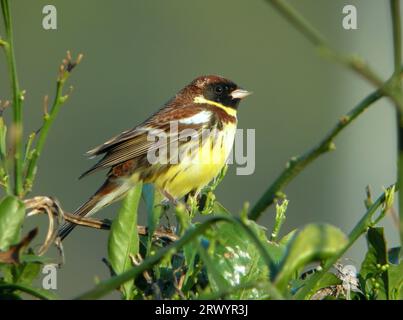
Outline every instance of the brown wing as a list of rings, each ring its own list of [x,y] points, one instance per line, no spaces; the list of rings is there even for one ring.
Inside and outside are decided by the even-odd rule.
[[[148,139],[149,134],[157,134],[156,130],[162,130],[168,133],[170,128],[170,122],[176,120],[181,120],[193,117],[202,112],[208,110],[203,104],[198,105],[190,104],[179,108],[171,108],[167,107],[162,109],[142,124],[139,126],[124,132],[101,145],[87,152],[90,157],[94,157],[98,155],[105,154],[101,160],[91,168],[82,174],[80,178],[99,170],[115,166],[129,160],[146,155],[149,151],[162,147],[162,145]],[[179,123],[178,128],[178,133],[185,129],[196,129],[195,134],[200,136],[203,127],[209,123],[210,119],[206,119],[205,123]],[[172,142],[179,139],[177,134],[174,136],[169,136],[167,141]]]

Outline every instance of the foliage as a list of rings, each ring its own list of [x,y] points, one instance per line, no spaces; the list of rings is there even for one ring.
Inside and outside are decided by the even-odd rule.
[[[333,225],[314,223],[299,228],[281,237],[281,228],[285,220],[288,202],[283,191],[286,185],[320,155],[334,149],[334,140],[339,133],[376,101],[385,96],[392,98],[397,108],[401,107],[401,89],[398,84],[401,73],[401,61],[396,58],[401,52],[397,47],[401,45],[397,30],[400,23],[398,1],[391,0],[395,49],[395,73],[385,84],[361,61],[331,50],[318,32],[285,2],[280,0],[271,0],[270,2],[325,55],[361,74],[376,86],[376,90],[343,117],[321,142],[302,156],[292,158],[285,169],[250,210],[247,203],[239,215],[231,213],[217,201],[214,192],[226,173],[226,168],[198,197],[188,196],[186,204],[180,203],[173,207],[161,202],[163,198],[151,185],[137,185],[128,194],[110,228],[108,247],[108,263],[112,277],[99,283],[92,289],[75,297],[79,299],[97,299],[114,290],[119,290],[123,299],[366,299],[403,299],[403,267],[399,248],[388,248],[383,231],[377,224],[393,206],[395,186],[388,187],[375,202],[369,196],[366,202],[367,211],[348,236]],[[35,252],[29,245],[37,233],[36,228],[23,236],[21,232],[32,199],[26,199],[33,186],[38,169],[37,165],[49,133],[60,109],[69,96],[64,93],[64,86],[74,67],[81,61],[81,55],[73,62],[70,52],[60,67],[52,108],[48,110],[48,96],[44,100],[43,124],[40,131],[29,135],[24,148],[22,107],[25,92],[19,89],[14,51],[11,14],[8,0],[1,0],[6,39],[0,38],[0,45],[4,50],[9,68],[13,115],[11,124],[7,124],[2,115],[9,102],[0,104],[0,183],[6,195],[0,200],[0,299],[21,299],[27,297],[42,299],[58,298],[50,291],[39,287],[41,267],[54,261],[43,256],[51,243],[58,243],[54,233],[49,232],[42,250]],[[360,269],[356,272],[348,265],[341,264],[342,257],[361,235],[366,235],[368,248]],[[256,222],[268,206],[276,202],[276,213],[270,237],[267,237],[267,229]],[[50,204],[34,207],[30,214],[47,211],[50,225],[55,225],[54,211],[66,218],[57,202],[50,199]],[[143,198],[147,214],[147,225],[144,232],[139,232],[141,226],[137,225],[138,209]],[[175,215],[177,226],[173,228],[162,224],[170,209]],[[13,138],[7,142],[11,126],[15,132]]]

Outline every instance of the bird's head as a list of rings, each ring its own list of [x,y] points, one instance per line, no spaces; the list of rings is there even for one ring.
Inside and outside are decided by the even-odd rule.
[[[223,105],[223,106],[236,109],[242,99],[251,94],[252,93],[241,88],[232,81],[216,75],[209,75],[207,76],[201,76],[193,80],[184,90],[184,92],[188,98],[193,100],[196,103],[207,103],[211,102]]]

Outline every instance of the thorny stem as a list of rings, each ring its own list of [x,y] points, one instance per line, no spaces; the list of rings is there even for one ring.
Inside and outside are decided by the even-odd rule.
[[[22,102],[24,98],[24,91],[20,90],[17,74],[13,39],[12,22],[8,0],[1,0],[2,11],[5,27],[6,37],[6,41],[1,40],[0,45],[4,48],[8,65],[13,99],[13,125],[12,129],[14,148],[14,193],[18,196],[22,196],[23,190],[23,159],[22,155],[23,149],[22,138],[23,134],[22,113]]]

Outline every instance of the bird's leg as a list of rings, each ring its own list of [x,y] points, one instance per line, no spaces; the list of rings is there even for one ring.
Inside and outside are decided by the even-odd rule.
[[[170,202],[175,206],[177,206],[179,203],[179,201],[168,192],[166,190],[160,189],[161,194],[166,198],[167,198],[169,202]]]

